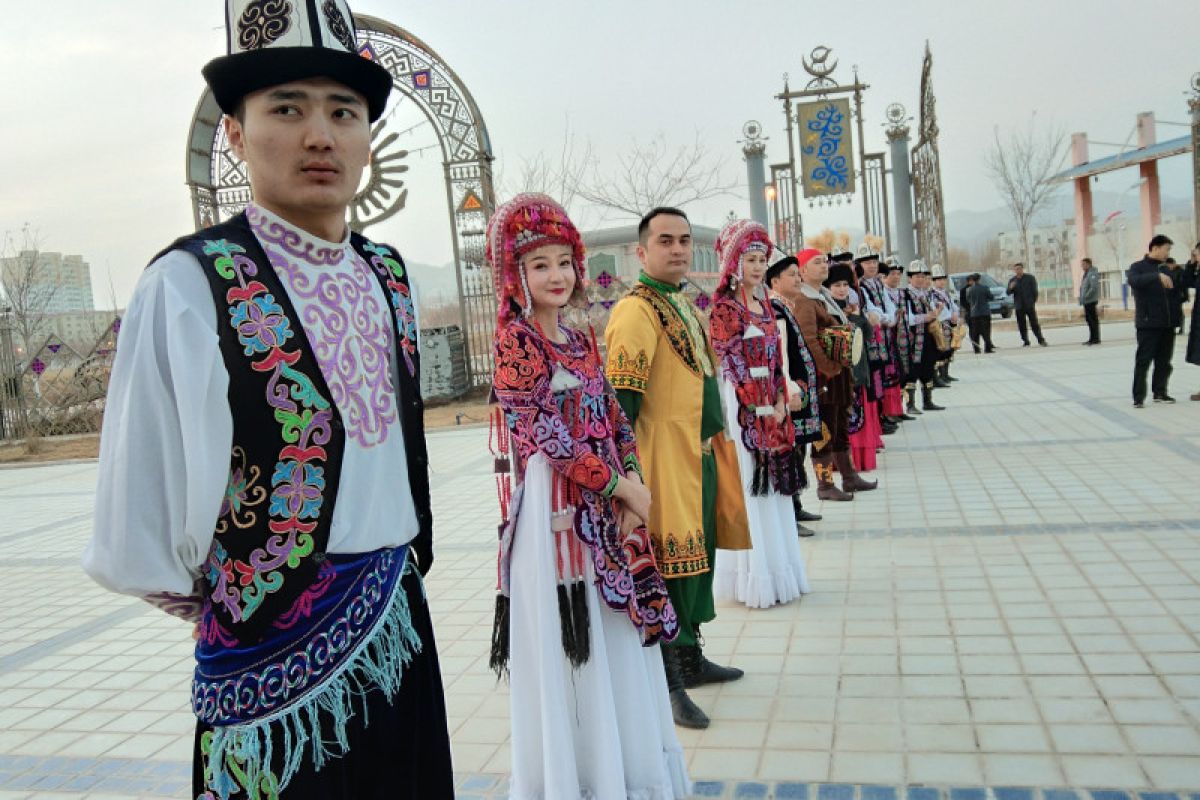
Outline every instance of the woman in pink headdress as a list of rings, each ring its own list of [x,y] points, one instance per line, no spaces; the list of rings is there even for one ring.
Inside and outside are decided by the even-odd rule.
[[[497,604],[490,666],[510,678],[512,776],[509,796],[515,800],[684,797],[690,790],[683,754],[675,734],[659,643],[673,639],[679,626],[644,525],[649,515],[650,493],[643,484],[633,433],[608,382],[592,336],[566,326],[559,316],[565,305],[586,303],[583,247],[578,231],[559,205],[545,195],[525,194],[499,207],[488,224],[487,249],[498,300],[494,385],[497,406],[492,441],[504,521],[500,530]]]
[[[711,339],[720,361],[720,387],[726,418],[726,436],[735,442],[741,473],[752,546],[749,550],[718,550],[713,595],[737,600],[757,609],[788,602],[809,591],[803,557],[797,539],[791,499],[801,486],[802,466],[795,448],[795,428],[789,416],[780,333],[763,284],[772,244],[763,225],[751,220],[736,220],[727,224],[715,241],[721,272],[710,318]]]

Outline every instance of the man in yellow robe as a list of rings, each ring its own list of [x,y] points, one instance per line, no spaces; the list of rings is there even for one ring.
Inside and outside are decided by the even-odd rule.
[[[662,648],[675,722],[686,727],[707,728],[710,719],[689,699],[685,688],[740,678],[742,670],[718,666],[703,656],[698,627],[716,617],[711,584],[716,544],[717,469],[711,441],[724,427],[715,373],[716,360],[696,310],[679,289],[692,265],[693,246],[690,224],[682,210],[657,207],[640,220],[638,255],[644,267],[637,286],[613,308],[606,330],[607,374],[634,428],[646,481],[652,495],[649,530],[663,577],[680,622],[678,639]]]

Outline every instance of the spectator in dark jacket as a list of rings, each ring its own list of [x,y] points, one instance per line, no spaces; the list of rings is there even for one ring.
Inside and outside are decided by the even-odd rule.
[[[1167,391],[1176,330],[1172,322],[1172,294],[1175,284],[1166,272],[1166,263],[1173,241],[1161,233],[1151,239],[1146,257],[1130,266],[1126,274],[1128,283],[1135,299],[1135,325],[1137,336],[1133,390],[1134,408],[1143,408],[1146,394],[1146,376],[1152,362],[1154,367],[1150,385],[1155,402],[1175,403]]]
[[[1174,285],[1172,289],[1168,290],[1168,295],[1170,303],[1171,319],[1172,328],[1175,329],[1177,335],[1183,335],[1184,329],[1183,306],[1187,300],[1188,292],[1184,285],[1185,278],[1184,267],[1178,264],[1175,259],[1168,257],[1165,262],[1165,272],[1171,279]]]
[[[966,293],[966,300],[964,307],[969,320],[969,328],[973,347],[976,353],[980,352],[980,338],[984,343],[984,353],[991,353],[996,351],[991,339],[991,307],[992,293],[988,286],[983,283],[979,272],[971,276],[972,283]]]
[[[1024,264],[1019,262],[1013,265],[1014,273],[1007,286],[1007,294],[1013,295],[1015,313],[1019,332],[1024,346],[1031,346],[1028,337],[1027,326],[1031,328],[1040,346],[1048,346],[1042,334],[1036,311],[1036,304],[1038,297],[1038,285],[1035,276],[1024,272]]]
[[[1200,242],[1191,250],[1191,257],[1184,271],[1184,286],[1183,290],[1185,297],[1189,289],[1196,289],[1196,295],[1193,299],[1193,305],[1191,315],[1191,325],[1186,352],[1186,361],[1191,364],[1200,366],[1200,320]],[[1200,401],[1200,392],[1196,392],[1189,397],[1194,401]]]
[[[1083,307],[1089,331],[1089,339],[1082,344],[1086,345],[1100,345],[1100,332],[1097,308],[1100,297],[1100,280],[1099,275],[1090,258],[1082,258],[1082,266],[1084,271],[1081,277],[1079,295],[1079,303]]]

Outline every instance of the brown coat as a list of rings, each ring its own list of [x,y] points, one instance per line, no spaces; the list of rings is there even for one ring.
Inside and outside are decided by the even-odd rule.
[[[818,332],[838,323],[827,310],[823,301],[801,295],[792,302],[794,313],[803,335],[804,341],[813,344],[809,349],[821,379],[827,382],[844,371],[842,365],[831,360],[819,343]]]

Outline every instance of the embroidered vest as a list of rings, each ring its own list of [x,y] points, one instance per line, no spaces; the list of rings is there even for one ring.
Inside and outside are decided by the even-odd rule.
[[[286,289],[270,263],[243,213],[222,224],[179,239],[164,252],[182,248],[200,261],[216,304],[219,346],[229,377],[228,395],[233,422],[230,476],[208,558],[203,570],[205,620],[219,627],[215,634],[231,645],[261,641],[272,628],[290,628],[309,615],[315,600],[329,588],[323,570],[345,444],[344,425]],[[393,312],[394,345],[397,351],[397,399],[406,452],[410,485],[420,531],[411,546],[423,570],[429,568],[432,528],[415,313],[406,271],[397,251],[351,233],[351,245],[376,276]]]

